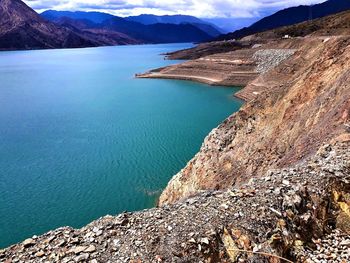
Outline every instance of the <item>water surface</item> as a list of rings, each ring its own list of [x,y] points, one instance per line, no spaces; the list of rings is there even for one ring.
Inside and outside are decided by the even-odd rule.
[[[166,61],[158,54],[187,47],[188,43],[167,45],[124,46],[83,49],[32,51],[0,52],[0,247],[4,247],[34,235],[65,225],[80,227],[101,216],[142,209],[153,206],[160,190],[164,188],[171,177],[183,167],[199,149],[204,137],[225,118],[241,106],[241,102],[231,96],[236,89],[215,87],[183,81],[142,79],[133,79],[134,74],[176,62]]]

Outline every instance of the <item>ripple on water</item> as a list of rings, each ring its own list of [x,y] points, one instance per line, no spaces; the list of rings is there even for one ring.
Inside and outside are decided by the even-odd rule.
[[[182,81],[160,80],[144,80],[131,78],[135,72],[142,72],[148,69],[164,66],[173,62],[163,60],[158,54],[188,46],[188,44],[147,46],[117,47],[91,49],[9,52],[0,53],[0,73],[1,77],[0,102],[0,247],[4,247],[33,235],[66,225],[80,227],[101,216],[108,214],[115,214],[125,210],[131,211],[151,207],[169,179],[181,169],[199,149],[205,136],[225,118],[240,107],[240,101],[228,97],[236,90],[221,87],[213,88],[205,85]]]

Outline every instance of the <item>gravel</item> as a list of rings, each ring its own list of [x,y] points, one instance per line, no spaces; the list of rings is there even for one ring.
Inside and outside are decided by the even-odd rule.
[[[350,262],[350,235],[347,234],[339,230],[335,229],[328,235],[321,239],[313,240],[316,245],[316,250],[306,250],[307,258],[305,263],[324,263],[328,262],[341,263],[345,263]]]
[[[253,59],[257,61],[257,63],[256,72],[260,73],[264,73],[279,65],[281,62],[287,59],[291,56],[297,51],[293,49],[262,49],[257,51],[256,51],[254,55],[253,54]]]
[[[249,183],[232,188],[227,191],[206,191],[179,203],[133,213],[126,212],[117,216],[105,216],[80,229],[65,227],[54,230],[40,236],[34,236],[21,243],[0,251],[0,262],[10,263],[15,262],[89,262],[93,263],[106,262],[260,262],[271,262],[273,257],[262,253],[285,257],[295,262],[343,262],[342,259],[349,260],[349,253],[343,251],[349,245],[349,237],[336,230],[326,237],[330,226],[326,223],[334,221],[339,207],[331,200],[331,194],[335,187],[339,192],[350,188],[350,161],[349,143],[333,146],[327,145],[321,148],[317,155],[311,159],[291,168],[269,171],[263,178],[252,178]],[[252,251],[250,253],[240,252],[238,250]],[[332,261],[326,261],[330,255]]]

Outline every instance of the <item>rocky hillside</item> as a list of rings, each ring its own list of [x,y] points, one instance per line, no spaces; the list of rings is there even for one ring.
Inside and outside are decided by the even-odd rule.
[[[230,52],[244,48],[248,48],[265,44],[269,44],[272,41],[282,42],[281,39],[285,38],[286,34],[290,38],[295,38],[309,36],[326,36],[348,35],[350,32],[350,10],[325,17],[309,21],[288,26],[280,27],[275,29],[254,34],[244,37],[239,40],[217,41],[202,43],[192,48],[173,52],[166,54],[168,59],[187,59],[197,59],[209,55]]]
[[[80,229],[65,227],[54,230],[40,236],[33,236],[20,243],[0,251],[0,262],[230,262],[341,262],[349,262],[350,232],[350,92],[348,83],[350,79],[350,38],[345,36],[328,38],[309,37],[297,43],[289,40],[282,45],[291,53],[279,61],[278,65],[271,68],[263,63],[259,64],[260,75],[244,89],[259,88],[259,92],[238,112],[227,119],[207,137],[199,153],[169,184],[160,199],[162,206],[144,211],[104,217]],[[258,59],[277,55],[275,50],[261,48],[251,53]],[[269,62],[275,64],[275,59]]]
[[[27,49],[50,48],[63,48],[86,47],[90,47],[100,45],[97,41],[92,40],[81,35],[66,28],[58,26],[43,19],[34,11],[20,0],[0,0],[0,49]]]
[[[47,233],[41,236],[35,236],[0,252],[0,262],[169,262],[311,262],[349,262],[350,230],[349,198],[350,190],[350,153],[348,149],[350,145],[350,136],[343,136],[322,147],[315,156],[294,167],[280,170],[271,170],[260,178],[252,179],[246,184],[223,191],[207,191],[179,203],[135,213],[125,213],[115,217],[107,216],[96,221],[81,229],[61,228]]]
[[[251,43],[244,41],[235,41],[221,41],[213,42],[201,43],[192,48],[180,50],[165,54],[167,59],[180,60],[191,60],[215,54],[225,53],[244,48],[251,47]]]
[[[142,74],[137,75],[138,78],[157,78],[176,79],[191,80],[212,85],[227,86],[245,86],[250,82],[257,78],[261,74],[273,68],[292,55],[302,45],[303,41],[297,40],[285,40],[283,41],[279,40],[272,40],[265,44],[244,44],[239,41],[237,45],[228,47],[236,51],[220,53],[202,57],[179,64],[158,69]],[[214,47],[212,44],[201,44],[200,47],[190,50],[179,51],[176,56],[174,53],[171,57],[172,58],[183,53],[203,55],[208,48],[211,52],[221,45],[216,42]],[[240,92],[237,97],[245,99],[246,92]]]
[[[277,28],[277,29],[264,32],[256,34],[252,37],[248,38],[259,39],[270,39],[281,38],[286,35],[293,37],[303,37],[309,35],[325,36],[336,35],[340,35],[349,34],[350,30],[350,11],[346,11],[337,14],[314,20],[285,27]]]
[[[271,263],[290,262],[337,262],[344,263],[350,261],[350,100],[350,38],[347,34],[320,36],[318,27],[310,36],[287,39],[274,38],[268,40],[254,36],[247,43],[233,51],[201,57],[193,61],[149,72],[143,77],[157,77],[191,79],[214,84],[227,85],[237,82],[246,85],[237,95],[248,102],[239,111],[228,118],[207,136],[198,154],[171,180],[161,196],[157,208],[134,213],[124,213],[118,216],[106,216],[80,229],[66,227],[51,231],[43,235],[29,238],[23,242],[0,251],[0,262],[240,262],[267,262]]]
[[[188,164],[182,171],[173,178],[160,198],[160,204],[171,203],[208,189],[225,189],[250,179],[252,175],[259,177],[269,169],[287,167],[300,161],[312,154],[323,143],[337,135],[347,132],[350,119],[350,92],[348,85],[350,78],[350,39],[346,37],[334,37],[327,40],[317,38],[306,38],[294,55],[276,67],[262,74],[248,85],[242,92],[248,91],[252,93],[253,100],[242,107],[239,112],[231,116],[209,134],[205,140],[200,151]]]

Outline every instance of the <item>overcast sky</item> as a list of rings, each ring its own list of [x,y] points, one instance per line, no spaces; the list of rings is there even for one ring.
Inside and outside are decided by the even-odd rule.
[[[304,4],[313,4],[323,2],[326,0],[24,0],[27,4],[39,12],[49,9],[76,11],[95,11],[108,12],[115,15],[124,16],[144,14],[155,14],[159,15],[170,14],[182,14],[191,15],[203,18],[222,17],[249,18],[247,17],[259,17],[264,13],[278,10],[284,8]]]

